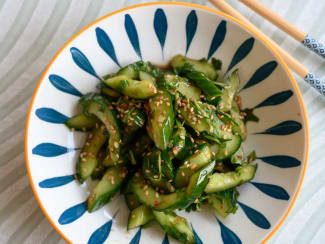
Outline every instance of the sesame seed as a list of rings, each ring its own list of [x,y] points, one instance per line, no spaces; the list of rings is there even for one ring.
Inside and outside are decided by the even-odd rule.
[[[118,142],[114,142],[114,147],[117,149],[119,146]]]
[[[145,185],[143,189],[146,190],[148,189],[148,185]]]
[[[86,128],[84,127],[82,127],[82,131],[85,132],[86,130]]]
[[[174,181],[171,179],[167,181],[170,183]]]
[[[97,122],[95,125],[96,128],[99,128],[99,124]]]
[[[91,139],[93,136],[92,132],[91,135],[90,133],[88,138]]]
[[[149,194],[149,192],[147,191],[145,191],[145,195],[148,196]]]
[[[154,175],[154,178],[157,179],[160,177],[158,175]]]
[[[181,174],[184,178],[185,174],[182,170]]]
[[[159,198],[159,193],[157,191],[155,194],[156,198]]]
[[[86,159],[84,158],[82,158],[82,162],[86,162]]]
[[[186,136],[182,135],[179,137],[183,140],[186,138],[184,137]]]
[[[151,171],[147,169],[145,171],[146,173],[150,173]]]
[[[133,218],[137,217],[133,214],[132,217]]]
[[[194,164],[191,166],[191,170],[194,170],[196,168],[196,164]]]
[[[199,201],[197,198],[194,202],[194,203],[198,203]]]

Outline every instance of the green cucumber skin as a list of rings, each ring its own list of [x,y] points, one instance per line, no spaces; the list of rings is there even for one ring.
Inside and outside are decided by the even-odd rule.
[[[237,200],[239,195],[238,191],[234,188],[220,192],[216,192],[216,193],[209,194],[208,202],[210,206],[214,208],[219,215],[224,218],[225,218],[231,213],[235,213],[237,209]]]
[[[213,151],[214,153],[214,156],[212,158],[217,161],[221,161],[225,160],[229,158],[237,152],[241,146],[242,140],[240,136],[233,135],[231,140],[224,142],[218,145],[218,151],[216,152],[215,153],[213,149],[213,146],[215,145],[210,146],[211,151]]]
[[[205,167],[198,172],[191,176],[189,183],[186,189],[187,197],[187,206],[183,207],[185,208],[191,204],[203,193],[206,186],[209,180],[208,176],[209,177],[213,171],[215,165],[215,161],[213,161]]]
[[[193,67],[194,70],[200,72],[201,72],[206,75],[209,79],[214,80],[218,77],[216,70],[213,65],[209,63],[206,61],[191,59],[186,57],[182,55],[177,55],[175,56],[174,56],[170,63],[170,65],[174,68],[178,70],[180,70],[187,64],[188,64]]]
[[[232,107],[232,103],[234,99],[236,93],[239,87],[239,83],[240,83],[238,74],[238,70],[236,69],[231,73],[230,77],[227,78],[227,83],[226,81],[227,86],[224,89],[223,93],[220,98],[219,105],[218,103],[218,108],[223,112],[228,112],[230,111]]]
[[[80,114],[73,116],[73,117],[63,123],[71,130],[84,131],[88,131],[94,128],[95,128],[97,122],[98,124],[99,120],[94,117],[90,116],[86,116],[85,114]]]
[[[114,89],[123,94],[132,98],[141,99],[145,99],[149,98],[153,96],[157,93],[157,89],[155,85],[155,82],[151,80],[143,80],[141,81],[132,79],[125,75],[119,75],[108,79],[104,81],[106,85],[113,89]]]
[[[142,226],[154,219],[154,217],[152,213],[152,211],[149,206],[144,205],[140,205],[140,206],[132,210],[129,215],[128,222],[127,230],[129,231],[130,230],[137,227]]]
[[[88,114],[92,114],[102,121],[110,135],[109,137],[108,150],[111,161],[115,163],[119,160],[122,141],[120,130],[120,124],[118,118],[117,120],[116,112],[111,103],[107,99],[100,95],[95,93],[88,93],[81,98],[79,102],[82,106],[85,113]]]
[[[186,219],[176,215],[174,212],[170,212],[166,213],[153,210],[153,215],[155,219],[166,233],[181,242],[187,244],[195,244],[195,238],[192,229],[186,220]]]
[[[177,188],[181,188],[186,186],[191,176],[198,170],[208,164],[211,160],[212,155],[208,145],[206,144],[202,144],[197,148],[198,152],[196,155],[194,152],[194,154],[186,158],[184,162],[186,162],[189,164],[185,165],[185,164],[179,167],[176,172],[175,179],[175,184]]]
[[[170,140],[173,132],[173,128],[175,120],[175,118],[172,99],[170,95],[167,91],[159,90],[157,95],[149,100],[149,105],[150,111],[149,111],[147,127],[147,131],[149,135],[154,142],[157,148],[163,150],[167,149]]]
[[[90,195],[87,200],[87,209],[89,213],[93,212],[97,210],[109,202],[111,199],[119,189],[124,179],[123,175],[124,175],[125,168],[121,166],[114,166],[116,167],[109,168],[104,175],[101,180],[100,180],[92,191]],[[100,186],[101,188],[103,184],[107,184],[110,186],[106,187],[105,186],[105,191],[101,194],[98,197],[98,193]],[[113,176],[114,180],[114,184],[112,184],[109,178],[109,176]]]
[[[211,175],[209,179],[209,181],[204,191],[207,193],[212,193],[226,190],[237,186],[249,181],[253,179],[255,175],[257,167],[257,165],[252,165],[248,164],[246,165],[237,167],[235,171],[233,171],[225,173],[216,173]]]
[[[92,133],[90,133],[88,137],[85,145],[80,153],[76,167],[77,171],[76,175],[79,182],[82,183],[91,175],[97,166],[98,162],[97,154],[102,146],[105,142],[107,139],[107,137],[102,129],[103,128],[97,128],[92,131]],[[83,153],[87,153],[86,157],[82,157]]]

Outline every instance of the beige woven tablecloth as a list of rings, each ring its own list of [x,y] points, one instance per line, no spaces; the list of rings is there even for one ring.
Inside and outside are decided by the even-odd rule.
[[[25,167],[24,152],[24,134],[25,118],[32,93],[45,67],[63,44],[82,28],[94,20],[114,10],[127,6],[148,1],[122,0],[0,0],[0,155],[0,243],[11,243],[15,244],[26,243],[34,244],[43,243],[65,243],[46,220],[35,199],[29,185]],[[310,156],[306,176],[301,193],[288,218],[280,229],[269,242],[278,244],[303,243],[325,243],[325,161],[324,157],[325,137],[325,99],[319,95],[300,78],[296,76],[303,95],[309,119],[310,129]],[[325,0],[262,0],[265,4],[299,27],[321,40],[325,41]],[[301,45],[249,10],[236,0],[229,0],[229,2],[290,53],[313,71],[321,77],[325,74],[325,60],[308,51]],[[210,6],[206,0],[191,1]]]

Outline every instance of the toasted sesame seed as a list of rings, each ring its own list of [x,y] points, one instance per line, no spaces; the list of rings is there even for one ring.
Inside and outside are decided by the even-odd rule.
[[[184,178],[185,175],[184,170],[183,172],[182,170],[181,174]]]
[[[154,178],[157,179],[160,177],[158,175],[154,175]]]
[[[146,173],[150,173],[151,171],[148,169],[145,170]]]
[[[157,198],[159,198],[159,193],[157,191],[155,194],[156,199]]]
[[[183,140],[186,138],[184,137],[186,136],[182,135],[179,137]]]
[[[86,130],[86,128],[84,127],[82,127],[82,131],[85,132]]]
[[[195,199],[194,203],[198,203],[200,201],[197,199]]]
[[[174,181],[171,179],[167,181],[170,183]]]
[[[196,168],[196,164],[194,164],[191,166],[191,170],[194,170]]]
[[[145,191],[145,195],[148,196],[149,194],[149,192],[147,191]]]
[[[93,138],[93,134],[91,132],[88,137],[89,139]]]

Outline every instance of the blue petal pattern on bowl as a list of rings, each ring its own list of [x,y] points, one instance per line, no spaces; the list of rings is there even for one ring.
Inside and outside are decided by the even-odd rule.
[[[269,222],[265,217],[265,216],[256,210],[238,201],[239,206],[241,207],[246,215],[251,221],[253,223],[257,226],[264,229],[269,229],[271,226]]]
[[[69,148],[52,143],[41,143],[32,149],[32,152],[33,154],[45,157],[55,157],[78,149]]]
[[[302,127],[301,123],[300,123],[296,121],[289,120],[280,123],[270,128],[269,128],[262,132],[258,132],[254,134],[261,134],[278,135],[289,135],[294,133],[300,130]]]
[[[57,88],[59,90],[66,93],[80,97],[84,95],[83,94],[77,90],[74,86],[62,77],[58,75],[54,74],[50,74],[52,75],[49,75],[49,80],[53,86]]]
[[[274,70],[275,70],[277,66],[277,62],[275,61],[271,61],[269,62],[264,64],[256,70],[252,76],[242,89],[246,89],[255,85],[266,79],[267,77],[271,75]]]
[[[162,244],[169,244],[169,242],[167,234],[165,234],[165,236],[163,240]]]
[[[285,200],[289,200],[290,196],[289,195],[285,189],[279,186],[271,184],[261,183],[253,182],[249,182],[253,185],[258,189],[267,195],[276,199]]]
[[[110,220],[99,228],[94,232],[93,232],[88,241],[88,244],[101,244],[105,242],[110,233],[113,221],[113,219]]]
[[[140,59],[142,60],[142,56],[140,48],[139,40],[137,30],[132,18],[129,14],[126,14],[125,16],[125,20],[124,25],[130,42],[134,50]]]
[[[39,187],[44,188],[53,188],[65,185],[73,181],[74,181],[75,178],[74,175],[66,175],[68,176],[63,176],[55,177],[44,180],[39,183]]]
[[[225,22],[224,20],[220,22],[216,30],[210,45],[209,51],[207,57],[208,60],[212,57],[216,50],[220,47],[224,40],[226,35],[227,30],[226,29],[226,20]]]
[[[259,157],[257,158],[261,160],[264,162],[277,167],[282,168],[286,168],[299,167],[301,164],[301,162],[297,159],[293,157],[285,155],[274,155],[270,156]]]
[[[75,221],[81,217],[86,211],[86,202],[83,202],[69,208],[63,212],[60,216],[58,220],[59,224],[64,225],[69,224]]]
[[[38,108],[35,113],[38,118],[44,121],[51,123],[62,124],[68,120],[70,118],[52,108]]]
[[[185,55],[186,55],[190,46],[197,29],[198,20],[197,15],[195,10],[191,10],[191,11],[187,17],[186,22],[186,28],[185,26],[186,34],[186,48]]]
[[[221,232],[221,236],[224,244],[240,244],[242,243],[238,236],[231,230],[227,227],[216,217],[217,220],[220,226]]]
[[[254,109],[267,106],[272,106],[281,104],[287,101],[293,94],[294,93],[290,90],[285,90],[287,91],[284,91],[274,94],[267,98],[262,102],[255,106]]]
[[[100,80],[102,80],[99,75],[98,75],[88,59],[78,48],[74,47],[73,46],[70,50],[73,60],[77,66],[86,72],[99,79]]]
[[[163,52],[164,47],[166,38],[167,32],[168,27],[167,20],[165,13],[161,8],[160,8],[156,10],[154,17],[154,29],[158,39],[161,46],[162,53],[162,57],[164,57]]]
[[[195,240],[195,243],[198,244],[203,244],[202,240],[200,238],[194,229],[192,225],[191,223],[191,225],[193,232]]]
[[[161,7],[155,10],[153,22],[153,26],[163,54],[168,28],[168,20],[164,11]],[[117,66],[121,67],[114,48],[114,43],[103,29],[97,27],[95,31],[98,45],[110,58]],[[273,73],[277,66],[277,62],[272,60],[264,64],[256,70],[252,76],[242,89],[246,89],[256,85],[263,81]],[[55,157],[77,149],[69,148],[51,143],[42,143],[33,148],[32,153],[36,155],[47,157]],[[280,123],[262,132],[258,132],[257,134],[279,135],[283,136],[292,134],[300,130],[303,126],[298,122],[290,120]],[[138,57],[142,60],[141,47],[135,23],[130,15],[126,13],[124,23],[124,27],[131,45]],[[269,156],[257,157],[264,162],[277,167],[286,168],[297,167],[301,165],[300,161],[293,157],[285,155],[273,155]],[[251,182],[252,185],[265,194],[275,199],[282,200],[288,200],[290,197],[286,190],[280,186],[263,183]],[[217,26],[208,50],[207,59],[211,58],[222,44],[227,34],[227,22],[223,19]],[[185,55],[187,54],[196,33],[199,19],[195,10],[191,10],[187,16],[185,25],[186,37]],[[86,211],[86,202],[82,202],[65,210],[60,216],[58,221],[61,225],[70,224],[82,216]],[[84,71],[101,80],[88,58],[76,47],[70,48],[72,58],[76,65]],[[52,108],[40,108],[35,111],[36,116],[40,119],[47,122],[61,124],[70,118]],[[252,51],[254,44],[254,38],[249,38],[240,45],[234,54],[228,67],[227,72],[229,71],[245,58]],[[262,213],[248,206],[243,203],[239,202],[239,206],[241,207],[248,218],[257,226],[264,229],[268,229],[272,226]],[[81,97],[82,93],[61,76],[55,74],[51,74],[48,79],[54,87],[60,91],[76,96]],[[278,105],[287,101],[293,94],[292,90],[287,90],[271,95],[252,109],[268,106]],[[88,243],[101,243],[105,242],[110,233],[113,223],[112,219],[94,231],[90,237]],[[49,178],[38,183],[41,188],[52,188],[65,185],[75,180],[73,175]],[[221,222],[217,219],[220,226],[222,239],[225,244],[236,244],[242,243],[238,236]],[[140,242],[141,234],[141,229],[140,227],[130,243],[137,244]],[[196,243],[203,243],[194,229],[193,229],[196,241]],[[166,234],[162,243],[166,244],[170,243]]]
[[[135,236],[134,236],[130,242],[130,244],[139,244],[141,236],[141,229],[142,231],[141,227],[140,227],[137,232]]]
[[[229,71],[237,64],[241,61],[249,54],[253,47],[255,39],[254,38],[250,38],[248,39],[242,43],[235,53],[232,59],[226,72],[226,73]]]
[[[95,29],[98,44],[113,61],[120,67],[121,67],[116,56],[115,51],[113,44],[111,40],[104,30],[98,27]]]

